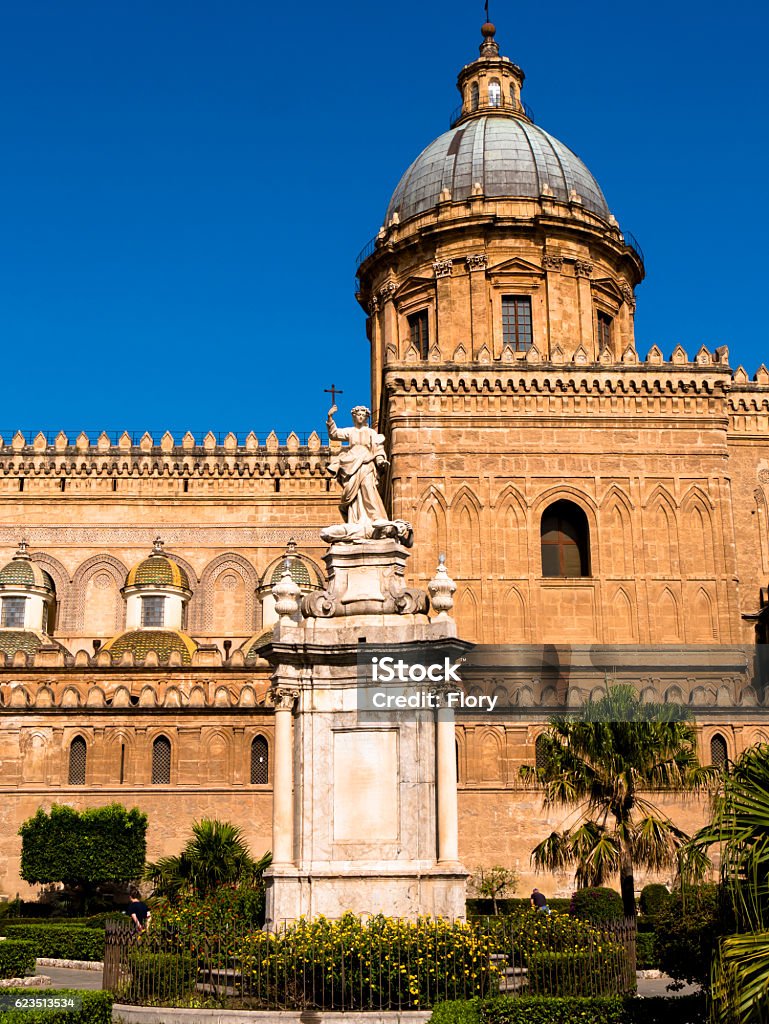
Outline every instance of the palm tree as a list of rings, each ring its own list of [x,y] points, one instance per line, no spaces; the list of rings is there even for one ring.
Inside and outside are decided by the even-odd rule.
[[[239,827],[226,822],[204,819],[192,825],[193,835],[180,855],[164,857],[145,866],[145,878],[155,885],[154,895],[173,899],[185,891],[191,891],[202,897],[222,886],[258,881],[271,860],[271,854],[267,853],[258,861],[253,860]]]
[[[709,847],[717,843],[720,848],[722,881],[733,902],[738,933],[721,939],[713,973],[712,994],[717,1019],[724,1024],[756,1024],[769,1020],[769,745],[763,744],[749,748],[724,774],[716,799],[711,823],[698,832],[687,851],[700,863]]]
[[[547,837],[531,853],[536,869],[556,871],[575,866],[578,886],[600,886],[618,873],[625,916],[635,917],[634,871],[637,866],[657,871],[675,864],[688,837],[643,794],[656,790],[692,790],[709,784],[716,769],[699,767],[694,726],[675,705],[642,703],[632,686],[611,686],[603,698],[585,705],[578,718],[554,718],[540,742],[539,752],[544,758],[544,767],[523,766],[521,777],[543,784],[545,805],[576,809],[580,813],[574,825]]]

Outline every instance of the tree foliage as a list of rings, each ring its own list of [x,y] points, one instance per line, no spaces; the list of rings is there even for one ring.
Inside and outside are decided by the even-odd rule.
[[[145,866],[145,878],[153,883],[155,896],[168,898],[173,901],[185,893],[192,893],[203,898],[218,888],[225,886],[260,882],[262,874],[271,862],[271,854],[267,853],[258,861],[253,860],[240,828],[229,823],[216,820],[204,819],[192,825],[193,834],[181,854],[162,858]]]
[[[602,699],[585,705],[578,718],[554,717],[539,747],[544,767],[523,766],[521,776],[543,785],[545,804],[577,810],[578,818],[573,826],[551,834],[532,851],[532,860],[538,869],[560,871],[575,866],[578,886],[600,886],[619,874],[625,916],[635,916],[634,868],[639,865],[655,872],[674,865],[688,837],[645,796],[653,790],[692,790],[708,784],[715,776],[715,770],[698,765],[695,730],[678,707],[666,704],[642,703],[633,686],[612,686]]]
[[[498,901],[503,898],[510,896],[516,891],[519,879],[516,871],[500,865],[495,865],[489,868],[478,867],[475,873],[470,880],[470,888],[478,897],[492,900],[494,916],[498,915],[499,910]]]
[[[127,882],[141,877],[146,856],[147,816],[136,808],[129,810],[117,803],[79,812],[68,806],[54,805],[47,814],[41,807],[34,816],[23,823],[19,831],[22,838],[21,877],[32,885],[61,882],[81,892],[84,904],[100,884],[111,882]]]
[[[722,884],[729,895],[735,919],[734,934],[721,938],[716,958],[712,982],[715,1018],[723,1024],[752,1024],[766,1021],[769,1007],[769,744],[760,744],[746,750],[723,774],[711,821],[693,838],[688,851],[694,864],[700,863],[710,847],[716,844],[720,850]]]

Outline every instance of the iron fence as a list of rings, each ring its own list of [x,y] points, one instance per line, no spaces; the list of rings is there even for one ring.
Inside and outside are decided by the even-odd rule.
[[[159,924],[139,936],[127,922],[107,922],[103,984],[120,1002],[141,1005],[350,1011],[427,1010],[439,1001],[500,994],[519,995],[593,996],[623,994],[635,990],[635,924],[631,921],[580,927],[577,934],[566,917],[531,913],[512,918],[489,918],[469,923],[427,919],[412,923],[383,918],[302,921],[271,930],[251,931],[234,927],[209,936],[177,925]]]

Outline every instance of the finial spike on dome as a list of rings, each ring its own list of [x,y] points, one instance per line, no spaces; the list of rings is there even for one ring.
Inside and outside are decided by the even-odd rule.
[[[286,550],[287,554],[294,554],[297,549],[297,543],[293,537],[288,540]]]
[[[486,4],[486,22],[482,25],[481,29],[483,40],[479,50],[481,56],[499,56],[499,46],[495,40],[496,26],[490,22],[488,14],[488,4]]]
[[[152,554],[163,554],[164,541],[162,540],[160,536],[157,536],[153,543],[153,547]]]
[[[29,545],[27,540],[23,537],[19,542],[17,551],[15,557],[22,558],[30,559],[31,557],[29,554],[28,549]]]

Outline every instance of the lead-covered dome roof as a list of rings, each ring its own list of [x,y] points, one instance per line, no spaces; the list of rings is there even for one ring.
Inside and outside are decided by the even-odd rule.
[[[472,195],[474,185],[479,183],[486,198],[538,198],[549,190],[557,200],[568,201],[572,192],[577,193],[586,209],[608,221],[610,212],[600,186],[583,162],[569,148],[536,125],[521,118],[489,113],[466,120],[439,137],[424,150],[404,173],[390,201],[384,223],[388,224],[396,211],[401,222],[437,206],[442,190],[448,189],[453,201],[465,200]]]

